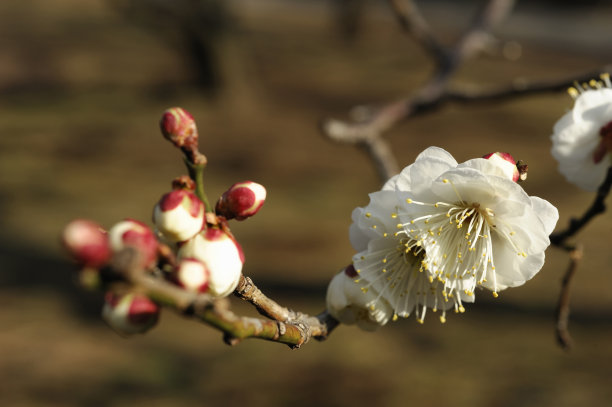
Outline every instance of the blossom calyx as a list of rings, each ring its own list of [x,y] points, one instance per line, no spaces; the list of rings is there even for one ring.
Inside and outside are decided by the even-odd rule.
[[[204,205],[196,195],[190,191],[181,189],[177,189],[165,194],[155,206],[153,216],[153,220],[157,228],[168,241],[175,242],[185,241],[196,235],[203,227],[205,210]]]
[[[109,239],[111,248],[114,252],[118,252],[128,247],[136,250],[139,256],[139,266],[146,268],[154,265],[157,258],[158,243],[154,234],[148,226],[141,222],[131,219],[127,219],[114,225],[109,231]]]
[[[101,226],[92,221],[84,219],[77,219],[70,222],[65,228],[62,235],[62,240],[64,245],[75,260],[85,266],[97,268],[102,266],[107,263],[111,255],[111,251],[107,233],[103,230]]]
[[[160,307],[145,295],[136,293],[131,293],[119,294],[112,292],[107,292],[105,296],[105,300],[102,312],[102,317],[107,324],[120,335],[126,336],[139,333],[143,333],[151,329],[157,323],[160,312]]]
[[[189,291],[200,293],[208,291],[210,278],[210,274],[206,265],[206,264],[199,260],[194,258],[183,258],[172,273],[171,278],[173,282]]]
[[[215,297],[225,297],[234,291],[240,279],[244,258],[242,250],[239,244],[229,235],[221,229],[211,227],[207,229],[181,245],[178,251],[178,259],[194,258],[205,263],[208,269],[210,275],[208,292]]]
[[[223,216],[227,219],[243,220],[257,213],[264,203],[266,198],[266,188],[259,184],[251,181],[243,181],[233,185],[221,196],[216,205],[216,214]]]
[[[160,128],[163,136],[177,147],[182,148],[193,148],[197,147],[198,139],[198,135],[194,117],[186,110],[179,107],[174,107],[168,109],[164,112],[160,121]]]
[[[493,153],[486,154],[483,158],[488,160],[496,165],[504,174],[508,178],[515,182],[525,179],[521,179],[521,174],[518,167],[516,161],[511,154],[504,152],[495,152]],[[524,173],[526,178],[526,169]]]

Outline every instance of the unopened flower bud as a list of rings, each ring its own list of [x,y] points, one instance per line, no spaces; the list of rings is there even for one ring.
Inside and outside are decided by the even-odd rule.
[[[163,136],[177,147],[193,147],[197,146],[198,138],[197,130],[194,118],[188,111],[179,107],[173,107],[164,112],[160,121],[160,126]]]
[[[194,193],[186,190],[178,189],[164,195],[156,205],[154,209],[153,220],[157,228],[164,236],[168,240],[174,242],[186,241],[194,236],[202,229],[204,221],[204,206]]]
[[[75,259],[80,263],[85,266],[97,268],[107,263],[110,258],[111,252],[107,234],[98,224],[92,221],[83,219],[76,219],[69,223],[65,228],[63,232],[62,238],[64,245]]]
[[[224,231],[214,228],[209,228],[183,244],[178,251],[179,259],[194,258],[206,263],[210,276],[209,285],[209,293],[214,296],[219,297],[224,297],[230,294],[236,287],[239,281],[244,260],[242,250],[238,243]]]
[[[516,162],[513,157],[509,153],[501,152],[497,152],[493,153],[490,153],[482,157],[488,160],[495,164],[504,174],[508,178],[515,182],[518,182],[520,178],[520,174]]]
[[[134,293],[118,294],[111,292],[106,292],[105,301],[102,312],[102,317],[109,326],[118,333],[125,336],[145,332],[152,328],[158,321],[160,310],[159,306],[145,295]]]
[[[266,196],[266,189],[260,184],[250,181],[244,181],[233,185],[221,196],[216,206],[216,213],[229,219],[243,220],[257,213],[264,203]]]
[[[172,274],[171,278],[175,283],[189,291],[202,293],[208,290],[210,278],[210,274],[206,265],[200,260],[192,258],[183,258],[180,262]]]
[[[153,265],[156,260],[158,243],[154,233],[144,223],[130,219],[126,219],[113,226],[109,231],[109,239],[112,250],[118,252],[126,248],[130,247],[136,250],[140,257],[140,264],[144,267],[149,267]]]

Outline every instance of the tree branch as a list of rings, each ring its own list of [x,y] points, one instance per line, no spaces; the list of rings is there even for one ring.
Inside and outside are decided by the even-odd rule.
[[[123,291],[129,288],[147,296],[158,303],[185,316],[197,319],[223,332],[225,342],[233,346],[247,338],[257,338],[282,343],[296,349],[313,338],[323,341],[336,326],[339,323],[325,312],[316,317],[286,309],[264,295],[248,277],[242,277],[236,292],[237,296],[253,304],[261,314],[272,319],[270,320],[236,315],[230,308],[230,301],[226,298],[214,298],[207,294],[198,294],[187,291],[137,266],[137,252],[130,247],[117,253],[114,257],[107,280],[113,291]]]

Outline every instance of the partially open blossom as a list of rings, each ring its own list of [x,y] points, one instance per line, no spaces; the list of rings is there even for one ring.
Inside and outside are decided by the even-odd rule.
[[[576,98],[573,109],[567,113],[554,125],[552,139],[553,146],[551,152],[559,164],[559,170],[566,178],[570,182],[588,191],[594,191],[604,182],[608,169],[612,164],[612,85],[608,74],[602,75],[603,82],[591,81],[589,86],[574,88],[570,88],[570,94]]]
[[[348,325],[356,324],[362,329],[368,331],[373,331],[386,324],[393,315],[393,309],[386,300],[382,299],[375,290],[367,290],[363,291],[356,280],[358,276],[352,265],[334,276],[329,285],[327,291],[326,299],[327,309],[330,314],[341,323]]]
[[[193,258],[197,259],[205,263],[209,272],[209,293],[214,296],[219,297],[224,297],[233,292],[239,281],[244,260],[242,250],[236,241],[222,230],[214,228],[210,228],[198,234],[193,238],[181,245],[178,251],[179,259]]]
[[[193,147],[197,145],[198,135],[194,117],[186,110],[179,107],[174,107],[168,109],[164,112],[160,121],[160,128],[164,137],[171,142],[177,147]]]
[[[487,154],[483,158],[488,160],[496,165],[501,169],[508,179],[510,179],[515,182],[519,182],[520,176],[519,170],[517,164],[513,157],[509,153],[501,152],[496,152]]]
[[[154,209],[153,220],[157,228],[167,240],[174,242],[178,242],[187,240],[193,237],[202,229],[204,221],[204,206],[194,193],[187,190],[178,189],[164,195],[156,205]]]
[[[109,239],[112,250],[116,252],[120,251],[128,247],[134,248],[139,253],[142,267],[150,267],[155,263],[157,255],[157,249],[158,243],[154,234],[148,226],[141,222],[131,219],[126,219],[113,226],[109,231]]]
[[[266,196],[266,189],[260,184],[250,181],[244,181],[233,185],[222,195],[216,205],[216,213],[229,219],[243,220],[257,213],[264,203]]]
[[[110,258],[111,252],[107,234],[100,225],[92,221],[84,219],[77,219],[70,222],[65,228],[62,235],[62,239],[65,246],[73,257],[82,265],[96,268],[105,264]]]
[[[172,273],[172,280],[180,286],[189,291],[198,292],[202,293],[207,291],[208,289],[210,278],[210,274],[206,265],[200,260],[192,258],[183,258]]]
[[[145,332],[152,328],[158,321],[160,310],[159,306],[145,295],[134,293],[118,294],[111,292],[107,292],[102,312],[102,317],[109,326],[118,333],[125,336]]]
[[[354,222],[350,230],[351,242],[358,252],[352,260],[362,280],[389,302],[398,316],[406,316],[416,309],[417,320],[423,322],[427,308],[442,310],[441,321],[445,321],[445,310],[453,307],[456,312],[464,312],[463,302],[473,302],[475,287],[490,289],[494,295],[506,288],[522,285],[540,270],[544,261],[544,251],[549,245],[549,237],[558,219],[558,211],[546,201],[536,197],[531,197],[496,164],[486,159],[473,159],[459,165],[450,154],[440,148],[430,147],[418,156],[415,162],[385,184],[382,191],[370,194],[370,204],[365,208],[357,208],[353,214]]]

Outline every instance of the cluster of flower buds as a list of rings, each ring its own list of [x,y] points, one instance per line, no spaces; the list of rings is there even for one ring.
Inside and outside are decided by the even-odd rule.
[[[171,108],[164,112],[160,124],[162,134],[185,154],[192,177],[180,176],[172,182],[172,190],[162,196],[153,209],[153,220],[155,232],[143,223],[129,218],[114,225],[108,232],[94,222],[82,219],[73,220],[64,230],[63,239],[64,244],[72,256],[82,267],[81,282],[89,286],[97,287],[118,278],[129,282],[134,273],[150,273],[151,278],[162,278],[194,294],[206,293],[213,297],[224,297],[232,293],[240,281],[244,259],[242,249],[228,228],[227,221],[231,219],[243,220],[257,213],[265,201],[266,191],[264,187],[251,181],[245,181],[232,185],[219,199],[214,209],[207,207],[206,199],[201,200],[196,193],[196,180],[191,171],[195,169],[201,170],[207,159],[197,150],[198,137],[193,115],[181,108]],[[102,318],[119,334],[126,335],[145,332],[155,325],[159,317],[160,306],[137,289],[132,290],[122,286],[119,292],[109,291],[106,295]]]
[[[116,224],[107,232],[99,225],[93,221],[82,219],[78,219],[69,223],[64,230],[62,238],[64,245],[72,256],[83,268],[81,276],[87,278],[87,285],[96,286],[100,284],[100,270],[109,265],[114,256],[127,250],[132,250],[135,261],[129,266],[145,270],[155,266],[157,262],[158,243],[153,231],[143,223],[132,219],[127,219]],[[109,291],[106,295],[103,310],[103,319],[117,332],[122,335],[127,335],[145,332],[154,326],[159,316],[159,306],[142,294],[126,293],[120,295]]]

